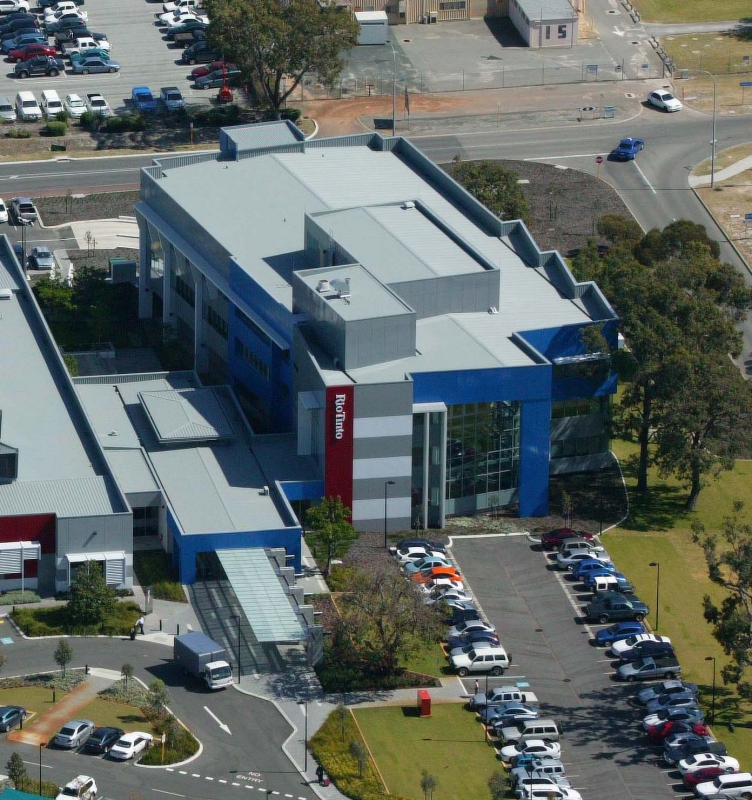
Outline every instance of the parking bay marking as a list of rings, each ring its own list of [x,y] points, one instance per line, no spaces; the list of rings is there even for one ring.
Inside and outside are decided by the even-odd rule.
[[[172,792],[169,791],[152,788],[152,791],[160,793],[169,795],[183,798],[186,797],[185,795]]]

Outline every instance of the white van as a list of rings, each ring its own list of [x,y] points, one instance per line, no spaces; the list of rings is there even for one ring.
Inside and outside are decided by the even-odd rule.
[[[33,93],[29,91],[22,91],[17,94],[15,104],[18,118],[25,121],[38,121],[42,119],[42,113],[39,105]]]
[[[43,115],[47,120],[54,119],[57,114],[64,111],[63,105],[56,90],[45,90],[41,92],[40,104]]]

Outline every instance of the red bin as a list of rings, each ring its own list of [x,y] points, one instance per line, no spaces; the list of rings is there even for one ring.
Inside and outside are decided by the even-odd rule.
[[[417,693],[417,705],[420,717],[427,717],[431,716],[431,697],[429,691],[421,688]]]

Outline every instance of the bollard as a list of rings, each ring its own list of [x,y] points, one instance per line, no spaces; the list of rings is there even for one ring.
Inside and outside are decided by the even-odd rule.
[[[163,629],[163,621],[161,618],[159,621],[159,629],[161,633]]]
[[[181,624],[177,623],[177,633],[176,635],[180,636],[180,625]]]
[[[88,664],[86,664],[85,667],[85,675],[89,675],[90,673],[90,668]]]
[[[56,690],[53,688],[52,692],[53,696],[52,703],[53,701],[53,705],[56,701]]]

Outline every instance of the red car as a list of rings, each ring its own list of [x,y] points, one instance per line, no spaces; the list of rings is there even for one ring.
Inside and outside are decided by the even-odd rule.
[[[716,776],[727,773],[726,769],[719,767],[706,767],[684,775],[684,782],[687,787],[693,788],[700,783],[712,781]]]
[[[702,736],[707,736],[711,734],[709,730],[703,723],[694,723],[666,720],[658,725],[654,726],[647,731],[647,735],[651,740],[658,741],[665,739],[672,734],[681,732],[692,733]]]
[[[9,59],[17,63],[25,61],[35,56],[56,56],[56,51],[54,47],[40,43],[32,43],[19,48],[13,49],[9,52]]]
[[[588,532],[575,530],[570,528],[558,528],[542,534],[541,539],[541,543],[544,550],[555,550],[559,548],[562,543],[567,539],[574,538],[583,538],[589,541],[594,540],[594,536]]]
[[[228,69],[236,69],[235,65],[220,60],[195,67],[191,73],[192,80],[205,76],[215,71],[220,70],[224,67]]]

